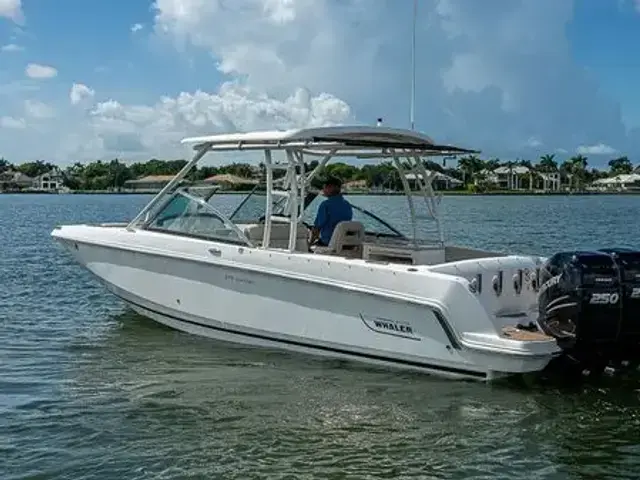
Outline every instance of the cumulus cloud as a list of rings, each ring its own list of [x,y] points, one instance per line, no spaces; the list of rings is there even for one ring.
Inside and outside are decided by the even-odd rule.
[[[518,154],[531,138],[535,138],[537,147],[552,151],[561,148],[572,150],[600,139],[615,145],[626,145],[626,128],[622,121],[619,106],[601,93],[595,81],[573,62],[565,30],[573,15],[573,0],[497,0],[490,2],[471,0],[435,0],[419,3],[417,120],[418,126],[442,141],[459,141],[490,152]],[[409,111],[411,2],[377,2],[374,6],[367,0],[352,0],[338,3],[332,0],[240,0],[225,4],[203,0],[155,0],[155,30],[179,42],[206,49],[217,58],[219,70],[225,74],[242,76],[250,85],[275,95],[303,86],[315,91],[327,91],[349,101],[360,120],[371,124],[378,115],[388,119],[387,123],[406,125]]]
[[[71,88],[69,95],[71,104],[76,105],[83,103],[92,99],[95,95],[95,91],[84,84],[78,83],[74,83]]]
[[[4,17],[11,20],[17,24],[22,24],[24,21],[24,15],[22,9],[21,0],[0,0],[0,17]]]
[[[612,155],[617,153],[616,149],[608,145],[602,143],[597,144],[589,146],[581,146],[576,149],[577,153],[583,155]]]
[[[208,51],[227,82],[208,91],[186,92],[146,104],[128,104],[106,97],[96,102],[95,93],[87,85],[75,84],[69,93],[70,104],[87,106],[69,110],[74,123],[52,122],[51,138],[58,142],[61,158],[97,158],[120,154],[169,156],[182,151],[177,142],[185,136],[224,131],[299,127],[351,122],[374,124],[377,117],[383,117],[386,125],[409,126],[411,2],[358,0],[154,0],[153,30],[157,35],[181,48]],[[640,130],[628,130],[623,123],[619,105],[603,94],[596,81],[573,61],[565,27],[573,20],[573,0],[431,0],[419,1],[416,112],[417,127],[439,140],[482,149],[486,155],[535,157],[547,152],[598,152],[640,150]],[[33,65],[36,78],[55,76],[56,68]]]
[[[25,50],[22,46],[12,43],[4,45],[0,48],[1,53],[2,52],[17,52]]]
[[[312,95],[304,89],[299,89],[290,96],[282,100],[275,99],[236,82],[230,82],[222,85],[217,94],[211,94],[200,91],[193,93],[182,93],[175,97],[164,97],[154,105],[124,105],[114,100],[97,103],[90,113],[90,127],[93,135],[106,152],[153,152],[164,156],[169,152],[185,152],[179,143],[183,137],[219,132],[293,128],[297,127],[335,125],[351,120],[351,111],[346,103],[329,94]]]
[[[134,33],[143,29],[144,27],[144,25],[140,23],[134,23],[136,24],[132,25],[130,29],[132,33]]]
[[[13,129],[22,129],[26,128],[26,123],[24,119],[7,116],[2,116],[0,119],[0,128]]]
[[[25,113],[30,117],[37,119],[49,119],[55,117],[55,110],[50,106],[42,102],[35,100],[25,100],[24,105]]]
[[[50,66],[31,63],[26,66],[25,72],[26,76],[33,79],[47,79],[51,78],[56,77],[58,72],[56,68]]]

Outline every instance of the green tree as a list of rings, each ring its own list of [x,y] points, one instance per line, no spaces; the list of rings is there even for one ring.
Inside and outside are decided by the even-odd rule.
[[[13,169],[13,165],[3,157],[0,157],[0,173],[11,170]]]
[[[17,170],[26,175],[30,177],[36,177],[42,174],[49,172],[55,168],[55,165],[45,162],[41,160],[36,160],[38,161],[24,163],[18,166]]]
[[[473,181],[478,174],[486,168],[485,162],[475,155],[469,155],[463,157],[459,159],[458,163],[458,167],[463,173],[463,182],[466,184],[473,182]]]
[[[608,162],[609,170],[612,176],[623,174],[629,174],[633,172],[633,165],[626,155],[615,159],[613,159]]]
[[[558,172],[558,164],[555,160],[555,154],[545,154],[540,157],[539,162],[537,168],[538,171],[544,173],[553,173]]]

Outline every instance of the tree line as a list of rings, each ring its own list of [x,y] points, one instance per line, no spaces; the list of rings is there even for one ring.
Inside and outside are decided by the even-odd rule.
[[[541,156],[536,163],[527,160],[505,161],[496,158],[486,160],[474,155],[468,155],[452,161],[446,159],[440,162],[426,161],[425,168],[446,174],[463,182],[463,188],[474,189],[490,189],[490,173],[500,166],[515,171],[518,166],[528,167],[530,173],[522,175],[525,189],[532,186],[528,184],[545,174],[558,173],[572,188],[579,189],[595,180],[621,174],[628,174],[634,171],[634,165],[625,155],[608,161],[608,170],[589,168],[587,156],[578,155],[561,162],[557,161],[554,154]],[[84,164],[76,163],[61,170],[65,186],[73,190],[118,190],[124,188],[126,181],[152,175],[174,175],[187,164],[186,160],[160,160],[155,158],[145,162],[126,163],[118,159],[107,161],[100,160]],[[333,162],[327,165],[325,174],[340,177],[344,182],[363,181],[369,187],[396,189],[402,188],[398,171],[390,160],[373,164],[355,165],[339,162]],[[223,166],[202,166],[193,170],[188,177],[190,181],[199,181],[218,174],[229,174],[246,178],[259,176],[264,170],[264,165],[255,166],[245,163],[234,163]],[[55,165],[41,160],[14,165],[0,157],[0,174],[8,171],[21,172],[31,178],[55,170]],[[307,170],[314,169],[318,161],[311,161],[306,166]],[[640,167],[636,167],[635,171],[640,171]]]

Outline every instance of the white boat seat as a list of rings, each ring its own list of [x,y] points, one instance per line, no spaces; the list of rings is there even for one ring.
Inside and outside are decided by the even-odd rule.
[[[364,226],[361,222],[353,221],[342,221],[337,224],[334,230],[328,246],[319,246],[315,248],[314,253],[336,255],[351,258],[362,258],[363,246],[365,235],[365,230]]]
[[[283,222],[272,222],[271,227],[271,233],[269,247],[287,249],[289,245],[290,224]],[[262,245],[264,230],[264,223],[247,225],[244,229],[244,233],[248,239],[257,245]],[[297,228],[296,241],[296,251],[308,252],[308,231],[304,224],[299,223]]]

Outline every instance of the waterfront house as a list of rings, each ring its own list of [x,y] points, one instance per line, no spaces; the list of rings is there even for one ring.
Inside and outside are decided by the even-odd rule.
[[[463,185],[462,181],[455,178],[447,175],[443,173],[437,173],[434,180],[432,184],[435,190],[442,190],[455,188]],[[422,175],[413,173],[409,173],[405,175],[405,177],[409,183],[412,188],[415,188],[416,179],[422,179]],[[432,173],[430,170],[426,170],[428,175]]]
[[[367,181],[365,180],[352,180],[354,181],[349,181],[344,183],[342,188],[346,192],[366,191],[368,189],[367,186]]]
[[[610,178],[605,178],[594,181],[591,185],[591,189],[602,190],[629,191],[640,191],[640,173],[632,173],[630,174],[620,174]]]
[[[522,189],[522,181],[524,177],[530,177],[529,186],[531,183],[532,172],[528,167],[521,165],[515,165],[511,167],[505,166],[499,167],[490,172],[486,172],[487,178],[488,181],[497,185],[500,190],[518,190]]]
[[[62,173],[57,167],[47,172],[39,175],[32,179],[31,185],[30,185],[32,189],[42,191],[57,191],[63,187],[64,177]]]
[[[542,180],[542,189],[545,191],[560,191],[562,184],[562,178],[560,172],[552,172],[548,173],[538,173],[538,175]]]
[[[223,188],[229,188],[236,189],[242,186],[253,186],[260,182],[253,178],[242,177],[230,174],[220,174],[209,177],[204,180],[204,183],[211,184],[219,185]]]
[[[21,172],[9,170],[4,172],[0,173],[0,191],[29,189],[32,186],[34,179],[25,174]]]
[[[140,192],[158,192],[176,175],[148,175],[146,176],[132,180],[127,180],[124,184],[124,189],[126,190]]]

